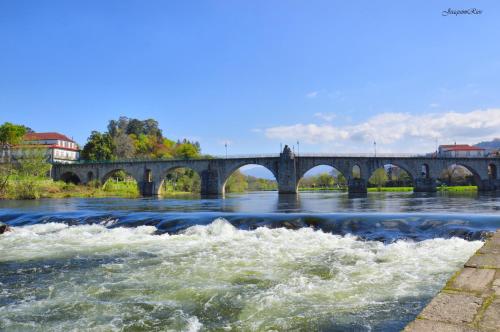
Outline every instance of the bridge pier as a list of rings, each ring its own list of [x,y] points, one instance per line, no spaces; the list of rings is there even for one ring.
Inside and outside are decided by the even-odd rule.
[[[208,169],[201,172],[200,176],[201,182],[200,194],[204,196],[219,196],[224,194],[223,190],[223,186],[219,178],[219,174],[216,170]]]
[[[432,178],[416,178],[414,182],[414,187],[413,191],[416,192],[436,192],[437,188],[436,179]]]
[[[297,174],[296,169],[296,162],[295,157],[288,145],[285,145],[283,151],[280,155],[278,171],[278,176],[277,180],[278,184],[278,192],[281,194],[297,194],[298,190]]]
[[[363,194],[367,194],[367,180],[359,178],[353,178],[348,180],[348,194],[357,194],[355,195]]]
[[[500,190],[500,182],[499,180],[491,179],[488,179],[484,180],[480,180],[480,182],[478,185],[478,191],[486,192],[487,191],[491,191]]]

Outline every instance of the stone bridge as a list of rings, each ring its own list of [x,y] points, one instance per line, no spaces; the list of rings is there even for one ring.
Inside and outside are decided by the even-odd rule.
[[[473,174],[474,181],[480,191],[488,191],[500,189],[500,181],[498,177],[498,170],[500,166],[500,158],[464,158],[413,156],[354,156],[328,155],[294,155],[286,145],[284,151],[278,155],[270,156],[255,156],[203,159],[169,160],[127,161],[85,163],[67,164],[54,164],[52,171],[52,177],[56,180],[73,181],[85,184],[91,181],[97,181],[103,183],[118,171],[123,170],[137,181],[141,194],[145,196],[158,196],[167,173],[178,168],[190,168],[199,174],[201,181],[201,195],[224,195],[226,182],[232,173],[243,166],[251,164],[261,165],[271,171],[277,180],[279,193],[296,194],[298,190],[298,183],[307,171],[317,166],[323,165],[332,166],[344,175],[348,182],[349,193],[366,193],[368,180],[374,171],[387,165],[395,165],[406,171],[412,179],[415,192],[431,192],[436,191],[436,179],[443,170],[454,164],[463,166]]]

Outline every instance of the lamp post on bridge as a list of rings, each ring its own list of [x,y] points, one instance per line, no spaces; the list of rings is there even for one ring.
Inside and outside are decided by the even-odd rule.
[[[299,145],[300,147],[299,142],[297,139],[297,156],[299,156]]]
[[[376,142],[375,140],[373,144],[374,144],[374,157],[377,157]]]
[[[227,152],[227,145],[228,145],[226,140],[225,145],[225,154],[226,160],[228,155]]]

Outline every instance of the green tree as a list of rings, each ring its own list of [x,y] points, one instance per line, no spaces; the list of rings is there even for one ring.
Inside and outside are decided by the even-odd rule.
[[[369,183],[376,186],[380,189],[382,187],[387,183],[388,179],[387,173],[386,172],[384,168],[380,168],[376,170],[375,171],[369,179]]]
[[[9,122],[6,122],[0,126],[0,144],[9,144],[14,145],[18,144],[22,141],[23,137],[30,129],[22,125],[16,125]]]
[[[230,176],[226,182],[225,189],[226,192],[243,192],[247,190],[248,188],[248,183],[246,178],[244,174],[243,174],[238,170],[237,170]]]
[[[175,149],[175,156],[179,158],[190,159],[198,157],[199,153],[199,151],[196,145],[189,143],[185,142],[187,143],[182,143],[178,145]]]
[[[322,173],[318,175],[316,179],[317,186],[324,188],[329,188],[333,187],[334,183],[334,177],[331,175],[327,173]]]
[[[86,160],[99,161],[106,160],[110,160],[114,159],[113,150],[114,152],[114,146],[113,141],[111,137],[108,133],[101,133],[97,131],[92,131],[91,135],[88,139],[82,151],[82,158]]]

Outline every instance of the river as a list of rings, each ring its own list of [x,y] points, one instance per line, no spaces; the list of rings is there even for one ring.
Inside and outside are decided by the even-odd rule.
[[[494,195],[415,194],[411,193],[369,193],[365,198],[349,198],[345,193],[323,192],[279,196],[275,191],[229,195],[223,199],[51,199],[32,201],[0,201],[0,220],[12,226],[14,231],[0,235],[0,330],[13,331],[287,331],[398,331],[411,321],[446,281],[481,245],[486,234],[500,227],[500,200]]]

